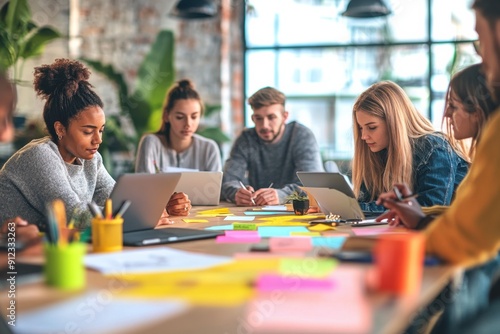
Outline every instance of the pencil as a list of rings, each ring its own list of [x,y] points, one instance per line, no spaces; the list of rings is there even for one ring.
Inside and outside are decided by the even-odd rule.
[[[242,189],[248,190],[247,189],[241,181],[239,181],[239,183]],[[251,201],[253,205],[257,205],[256,204],[253,198],[251,198]]]
[[[107,198],[105,202],[105,219],[112,219],[112,202],[110,198]]]

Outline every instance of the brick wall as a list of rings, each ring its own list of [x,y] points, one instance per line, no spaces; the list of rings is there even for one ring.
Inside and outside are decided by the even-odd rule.
[[[242,62],[241,23],[243,0],[216,0],[221,8],[221,14],[218,18],[205,20],[181,20],[168,15],[178,0],[29,0],[35,22],[39,24],[49,24],[61,31],[66,37],[51,43],[42,56],[26,63],[23,78],[26,82],[26,87],[20,89],[19,113],[31,118],[40,117],[43,104],[35,97],[32,87],[33,67],[52,62],[57,57],[85,57],[111,64],[119,71],[124,73],[129,87],[133,88],[137,69],[159,31],[166,28],[175,32],[175,66],[177,79],[187,78],[191,79],[207,104],[218,104],[223,106],[223,128],[232,138],[241,131],[243,121],[242,82]],[[117,93],[112,84],[97,73],[93,73],[91,81],[104,102],[106,114],[119,112]],[[228,75],[221,79],[221,63],[225,64]],[[221,31],[221,21],[226,24],[224,31]],[[223,40],[225,49],[221,50]],[[0,0],[0,6],[6,1]]]

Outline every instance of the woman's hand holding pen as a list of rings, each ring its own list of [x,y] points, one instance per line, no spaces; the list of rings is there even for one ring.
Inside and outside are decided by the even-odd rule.
[[[393,191],[384,193],[379,196],[376,203],[379,205],[383,205],[390,210],[376,218],[376,221],[382,221],[383,219],[387,219],[390,226],[402,225],[411,229],[415,229],[421,219],[425,217],[425,214],[423,213],[419,204],[415,199],[416,195],[412,195],[411,191],[407,185],[401,184],[396,184]]]

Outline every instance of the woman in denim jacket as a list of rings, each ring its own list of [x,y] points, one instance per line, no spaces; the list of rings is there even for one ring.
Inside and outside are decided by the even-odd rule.
[[[418,112],[402,88],[390,81],[382,81],[371,86],[359,96],[353,108],[354,139],[355,143],[354,156],[352,164],[354,190],[363,211],[385,211],[384,206],[374,203],[379,195],[392,190],[395,183],[407,183],[414,194],[419,193],[418,201],[421,206],[449,205],[456,189],[468,171],[468,163],[463,157],[467,155],[458,147],[452,147],[446,134],[435,131],[430,121]]]

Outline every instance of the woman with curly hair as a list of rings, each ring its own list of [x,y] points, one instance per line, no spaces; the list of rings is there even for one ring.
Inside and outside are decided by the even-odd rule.
[[[56,59],[53,64],[40,66],[35,68],[34,88],[38,96],[45,100],[43,116],[49,136],[31,141],[12,156],[6,163],[0,172],[0,197],[2,201],[2,209],[0,215],[0,221],[16,216],[20,216],[31,223],[38,225],[42,231],[46,228],[45,216],[47,204],[59,198],[65,202],[68,217],[78,208],[82,212],[87,212],[86,204],[93,201],[102,207],[114,187],[115,181],[106,170],[102,162],[102,158],[98,151],[105,125],[105,117],[102,100],[93,90],[89,81],[90,71],[80,62],[67,59]],[[183,208],[191,203],[181,203]],[[179,200],[175,199],[177,205]]]

